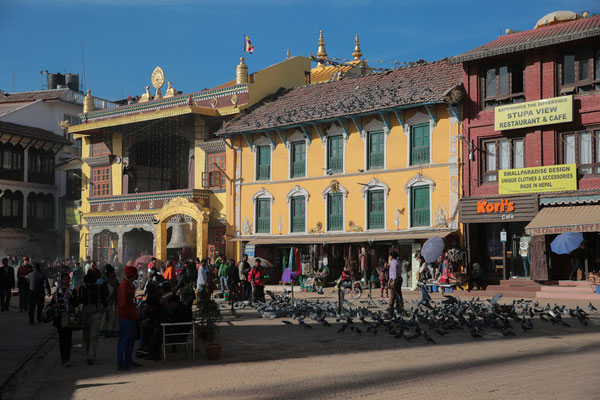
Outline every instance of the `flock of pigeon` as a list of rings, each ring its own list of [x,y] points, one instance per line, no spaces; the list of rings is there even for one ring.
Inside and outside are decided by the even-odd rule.
[[[484,301],[475,298],[464,301],[448,295],[441,301],[433,301],[425,292],[421,301],[413,300],[409,309],[401,310],[374,310],[364,307],[346,307],[338,308],[338,302],[326,301],[293,300],[286,291],[280,296],[267,291],[271,301],[250,304],[265,318],[291,317],[298,325],[307,329],[313,329],[313,324],[307,324],[311,320],[326,327],[331,327],[331,322],[342,323],[337,333],[351,332],[360,335],[364,332],[376,335],[380,332],[409,341],[421,337],[429,343],[436,343],[432,332],[442,337],[452,331],[467,329],[473,338],[483,338],[482,334],[490,330],[498,331],[504,336],[516,336],[515,330],[529,331],[535,327],[533,321],[567,327],[574,323],[579,323],[588,327],[589,319],[588,313],[597,312],[596,308],[590,303],[585,311],[578,306],[573,309],[562,306],[540,305],[537,301],[520,299],[508,304],[497,303],[502,293]],[[281,320],[285,325],[296,325],[288,320]]]

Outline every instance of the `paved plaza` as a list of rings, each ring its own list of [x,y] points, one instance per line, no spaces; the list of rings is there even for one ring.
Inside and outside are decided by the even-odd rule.
[[[595,399],[600,391],[600,385],[596,378],[600,349],[600,314],[592,314],[588,328],[569,318],[570,328],[535,320],[535,329],[525,332],[515,325],[516,337],[504,338],[497,331],[486,330],[483,339],[472,340],[467,329],[451,332],[443,337],[433,334],[437,344],[426,344],[422,338],[409,342],[381,333],[377,335],[347,331],[337,335],[338,323],[329,327],[313,324],[311,329],[296,325],[284,325],[280,319],[270,320],[259,318],[255,310],[241,310],[236,318],[227,317],[220,329],[217,341],[224,345],[220,361],[207,361],[203,349],[197,352],[197,360],[185,359],[183,349],[175,353],[168,352],[168,362],[140,361],[143,367],[125,372],[116,371],[116,339],[101,339],[98,352],[100,360],[92,366],[86,365],[82,348],[81,333],[75,332],[72,366],[67,369],[58,365],[58,351],[55,338],[48,341],[5,388],[2,399],[122,399],[126,398],[163,399],[277,399],[361,398],[376,399],[422,398],[507,399],[523,398],[536,399]],[[16,345],[20,340],[35,341],[31,336],[12,338]],[[559,302],[571,307],[588,305],[574,302]],[[407,299],[418,299],[417,293],[412,292],[405,295]],[[321,299],[335,300],[329,290]]]

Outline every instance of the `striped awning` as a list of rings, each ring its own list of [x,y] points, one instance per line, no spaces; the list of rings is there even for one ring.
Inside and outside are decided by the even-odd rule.
[[[568,232],[600,232],[600,205],[583,205],[581,206],[547,207],[542,209],[531,222],[527,225],[525,229],[528,234],[532,236],[536,235],[557,234]]]

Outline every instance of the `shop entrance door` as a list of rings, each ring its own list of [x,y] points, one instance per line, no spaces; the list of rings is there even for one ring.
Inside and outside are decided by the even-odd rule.
[[[546,241],[544,235],[537,236],[532,236],[531,243],[531,253],[530,257],[531,263],[531,279],[537,281],[544,281],[548,280],[548,267],[547,260]]]

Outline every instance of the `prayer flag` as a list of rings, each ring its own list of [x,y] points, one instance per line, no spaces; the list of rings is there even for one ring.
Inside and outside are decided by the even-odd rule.
[[[254,47],[251,42],[248,36],[244,34],[244,51],[249,53],[252,54],[254,50]]]

